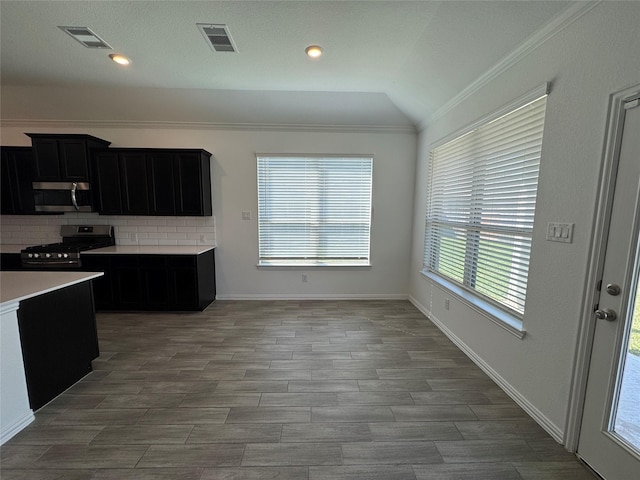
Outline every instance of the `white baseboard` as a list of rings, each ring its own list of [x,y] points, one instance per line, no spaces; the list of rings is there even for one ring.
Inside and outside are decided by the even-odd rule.
[[[29,412],[5,428],[0,432],[0,445],[3,445],[5,443],[35,420],[35,416],[30,409]]]
[[[409,300],[408,294],[217,294],[215,300],[244,300],[248,301],[259,300],[296,300],[300,301],[307,300]]]
[[[550,420],[537,408],[527,400],[524,396],[502,377],[488,364],[471,349],[458,337],[441,321],[436,317],[425,307],[418,302],[414,297],[410,295],[408,300],[425,315],[460,349],[500,387],[510,397],[548,433],[559,443],[563,445],[564,439],[564,431]]]

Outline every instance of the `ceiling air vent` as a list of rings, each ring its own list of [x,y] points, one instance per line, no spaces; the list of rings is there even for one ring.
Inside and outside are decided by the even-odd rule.
[[[59,28],[83,45],[88,48],[105,49],[112,49],[112,47],[105,42],[87,27],[81,27],[59,26]]]
[[[210,47],[217,52],[238,52],[229,33],[228,27],[223,24],[196,24],[205,37]]]

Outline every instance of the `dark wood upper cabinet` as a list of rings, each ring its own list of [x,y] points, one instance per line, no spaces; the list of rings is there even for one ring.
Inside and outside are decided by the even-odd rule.
[[[120,155],[121,179],[123,206],[123,213],[137,215],[149,215],[149,180],[147,174],[147,169],[146,156],[144,152],[122,152]]]
[[[94,182],[96,207],[101,214],[121,214],[123,210],[122,195],[120,181],[120,158],[117,152],[107,151],[101,151],[95,155],[94,166]]]
[[[211,195],[210,160],[211,154],[203,150],[167,149],[105,149],[94,153],[94,174],[98,200],[97,210],[103,214],[175,216],[212,216]]]
[[[0,174],[1,182],[1,202],[0,209],[2,214],[31,214],[35,213],[34,204],[34,199],[32,187],[33,172],[32,151],[31,147],[0,147],[1,165],[1,170]]]
[[[173,156],[167,152],[156,152],[148,154],[147,161],[149,180],[150,208],[151,213],[155,215],[176,215],[176,186]]]
[[[210,156],[202,152],[179,152],[174,154],[176,168],[177,208],[181,215],[191,215],[208,216],[212,215],[211,194],[210,161]]]
[[[26,133],[32,140],[34,181],[41,182],[89,182],[91,174],[90,167],[91,149],[104,148],[109,146],[110,142],[86,134],[40,134]]]

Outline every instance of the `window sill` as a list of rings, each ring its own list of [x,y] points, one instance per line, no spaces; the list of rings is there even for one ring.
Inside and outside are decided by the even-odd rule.
[[[331,268],[342,267],[370,268],[371,264],[367,261],[362,262],[346,260],[342,261],[338,260],[323,261],[313,260],[281,260],[267,261],[261,260],[256,267],[260,268],[271,268],[292,267],[296,268],[325,267]]]
[[[492,304],[484,300],[451,282],[450,282],[439,276],[423,269],[420,274],[432,281],[438,286],[453,294],[463,303],[482,315],[486,318],[518,338],[522,339],[527,334],[521,319],[498,308]]]

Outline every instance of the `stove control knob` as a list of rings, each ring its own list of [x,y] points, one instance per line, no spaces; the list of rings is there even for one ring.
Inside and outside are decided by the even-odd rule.
[[[27,256],[29,257],[27,258],[33,258],[33,254],[31,253],[30,252]]]
[[[68,258],[69,256],[69,254],[65,253],[63,255],[64,258]]]
[[[34,254],[34,258],[39,258],[40,256],[40,254],[36,253]]]
[[[62,254],[60,253],[58,253],[57,256],[57,258],[62,258]]]
[[[47,253],[45,254],[46,258],[51,258],[52,255],[49,253]]]

